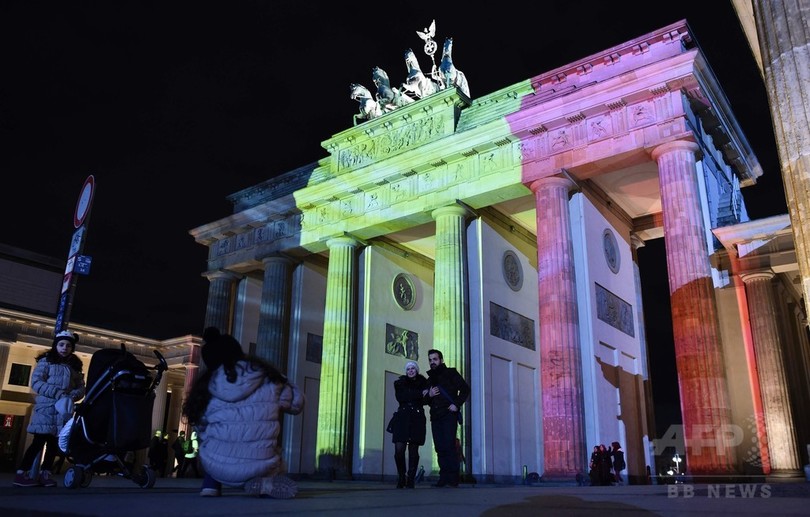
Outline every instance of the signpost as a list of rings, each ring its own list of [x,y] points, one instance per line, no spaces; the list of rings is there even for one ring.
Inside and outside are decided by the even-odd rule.
[[[94,175],[89,175],[83,184],[73,216],[73,223],[75,231],[72,237],[58,305],[54,333],[65,330],[68,324],[78,275],[88,275],[90,270],[91,257],[81,255],[86,239],[90,213],[95,190],[95,182]]]

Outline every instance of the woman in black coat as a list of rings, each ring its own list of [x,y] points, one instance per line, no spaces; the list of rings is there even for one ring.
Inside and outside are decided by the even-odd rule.
[[[394,384],[396,398],[399,403],[399,407],[392,420],[391,429],[393,434],[392,439],[395,446],[394,457],[398,472],[398,479],[397,488],[414,488],[414,480],[419,460],[419,447],[425,443],[426,431],[426,419],[423,407],[426,403],[425,398],[429,388],[427,379],[419,373],[419,368],[416,362],[410,361],[405,365],[405,373]],[[406,475],[405,450],[407,445],[408,451],[408,459],[407,480]]]

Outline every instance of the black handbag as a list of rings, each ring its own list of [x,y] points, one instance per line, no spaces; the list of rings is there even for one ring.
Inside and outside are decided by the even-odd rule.
[[[396,417],[397,419],[398,412],[395,411],[392,416],[387,425],[386,431],[390,433],[393,433],[393,428]]]

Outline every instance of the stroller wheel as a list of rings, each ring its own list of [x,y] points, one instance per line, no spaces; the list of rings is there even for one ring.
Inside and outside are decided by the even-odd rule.
[[[148,467],[144,466],[138,474],[133,475],[132,479],[138,486],[145,489],[152,488],[156,481],[156,475],[155,471]]]
[[[82,485],[82,481],[84,477],[84,471],[83,467],[79,466],[73,466],[68,469],[65,473],[63,481],[65,487],[69,489],[73,489],[77,488]]]
[[[80,485],[82,488],[86,488],[90,485],[93,478],[93,471],[88,469],[89,470],[84,470],[82,478]]]

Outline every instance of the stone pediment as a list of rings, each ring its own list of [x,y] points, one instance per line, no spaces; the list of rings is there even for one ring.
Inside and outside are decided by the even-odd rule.
[[[321,144],[330,153],[332,173],[336,175],[359,169],[447,136],[454,133],[462,109],[470,105],[470,99],[457,88],[448,88],[386,114],[370,120],[339,133]]]

